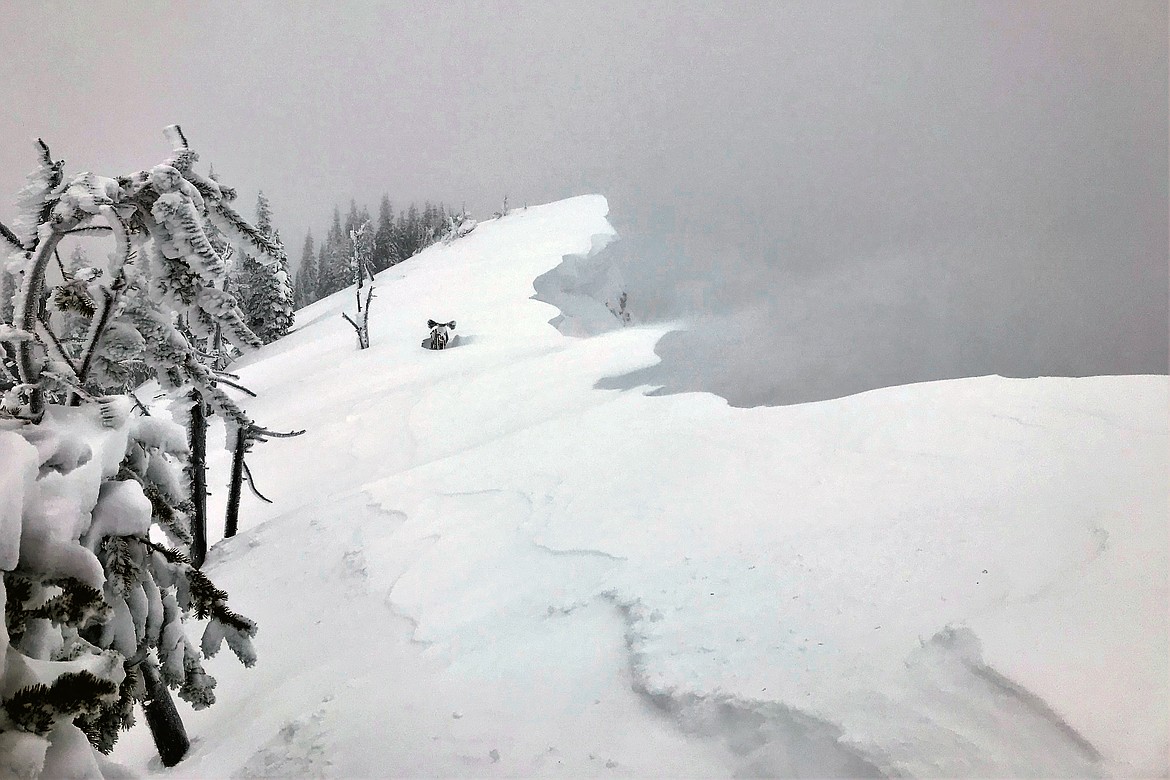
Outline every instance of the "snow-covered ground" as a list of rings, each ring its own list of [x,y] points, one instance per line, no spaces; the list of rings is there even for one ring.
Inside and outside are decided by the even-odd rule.
[[[242,382],[261,395],[247,406],[264,426],[309,429],[303,437],[260,445],[249,460],[260,487],[276,505],[246,504],[241,535],[214,546],[207,568],[238,610],[259,621],[258,665],[247,671],[227,657],[208,664],[220,681],[218,705],[184,717],[194,741],[190,756],[173,770],[161,770],[143,724],[121,740],[113,757],[135,771],[182,777],[259,776],[1130,776],[1167,774],[1168,378],[1161,376],[1010,380],[994,376],[890,388],[836,400],[789,407],[738,409],[707,393],[660,396],[596,388],[599,380],[647,367],[667,326],[624,328],[590,295],[605,277],[582,258],[612,238],[603,197],[587,196],[514,213],[380,274],[372,315],[372,349],[360,351],[340,312],[352,309],[352,294],[341,293],[298,312],[298,331],[243,362]],[[458,343],[442,353],[419,349],[427,319],[457,320]],[[219,455],[215,485],[226,479],[226,454]]]

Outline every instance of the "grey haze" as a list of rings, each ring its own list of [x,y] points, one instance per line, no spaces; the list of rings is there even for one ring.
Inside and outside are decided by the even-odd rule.
[[[1163,2],[817,2],[205,3],[9,3],[0,12],[0,219],[11,220],[13,196],[33,162],[31,141],[41,135],[71,171],[127,172],[166,156],[161,127],[179,121],[207,161],[250,202],[263,187],[294,259],[307,226],[320,237],[334,203],[441,199],[485,217],[506,194],[515,206],[589,192],[605,193],[621,240],[606,251],[625,276],[632,311],[642,321],[685,317],[693,324],[659,343],[663,364],[610,383],[714,390],[738,405],[806,401],[904,382],[992,373],[1014,376],[1168,372],[1167,4]]]

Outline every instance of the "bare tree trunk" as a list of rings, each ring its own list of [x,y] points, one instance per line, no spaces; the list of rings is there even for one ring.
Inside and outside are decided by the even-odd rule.
[[[343,318],[355,329],[358,339],[359,349],[367,349],[369,345],[368,318],[370,301],[373,293],[373,275],[369,266],[369,257],[366,251],[367,247],[362,242],[362,238],[365,234],[370,222],[366,221],[358,230],[350,229],[350,238],[353,248],[353,278],[355,286],[356,318],[351,318],[347,313],[342,313]],[[362,292],[367,275],[370,280],[370,286],[365,298],[365,305],[363,309]]]
[[[361,313],[360,327],[358,333],[359,345],[359,349],[369,349],[368,309]]]
[[[163,765],[167,767],[173,767],[182,760],[189,749],[190,744],[185,728],[172,699],[169,691],[161,679],[156,665],[149,659],[145,659],[141,664],[146,690],[146,696],[143,702],[145,717]]]
[[[231,538],[238,532],[238,518],[244,467],[244,458],[247,446],[248,432],[245,427],[240,427],[238,432],[234,451],[225,522],[224,538]]]
[[[361,304],[360,291],[359,292],[357,320],[353,319],[346,313],[342,313],[343,318],[354,328],[358,338],[359,349],[369,349],[369,329],[368,322],[370,306],[374,290],[373,284],[367,290],[364,309]]]
[[[205,561],[207,549],[206,468],[206,439],[207,419],[206,408],[198,391],[191,391],[192,404],[188,432],[190,451],[190,471],[191,499],[194,507],[191,526],[192,542],[190,548],[190,557],[194,568],[200,568]]]

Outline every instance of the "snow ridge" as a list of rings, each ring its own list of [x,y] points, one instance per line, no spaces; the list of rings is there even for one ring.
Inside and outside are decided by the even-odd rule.
[[[351,301],[342,293],[300,312],[301,329],[259,352],[238,369],[259,416],[275,426],[307,427],[306,435],[255,451],[249,465],[278,504],[260,508],[239,537],[216,546],[209,561],[222,585],[261,623],[259,665],[249,673],[216,668],[235,698],[218,705],[221,722],[189,721],[202,740],[184,773],[198,778],[279,765],[279,753],[327,756],[311,770],[334,776],[710,776],[778,774],[833,776],[1124,776],[1165,774],[1167,591],[1165,475],[1170,467],[1170,384],[1165,377],[1012,380],[986,377],[885,389],[828,402],[769,409],[738,409],[707,393],[662,396],[598,389],[598,381],[655,363],[654,345],[671,325],[621,327],[597,298],[607,277],[590,260],[599,236],[610,235],[604,198],[590,196],[516,212],[446,246],[434,246],[381,276],[369,350],[358,352],[340,313]],[[548,324],[558,309],[531,296],[552,280],[573,294],[575,273],[585,287],[578,316],[596,317],[606,332],[570,338]],[[469,340],[441,353],[418,348],[427,318],[456,319]]]

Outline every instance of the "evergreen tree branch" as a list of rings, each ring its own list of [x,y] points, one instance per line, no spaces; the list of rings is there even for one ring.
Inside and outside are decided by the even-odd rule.
[[[115,251],[113,255],[110,269],[113,282],[109,290],[103,287],[100,302],[95,302],[96,307],[87,334],[81,365],[77,371],[78,382],[83,386],[88,379],[94,358],[100,345],[101,339],[109,325],[112,313],[119,298],[126,285],[125,278],[125,267],[133,258],[127,227],[123,220],[111,206],[103,205],[100,210],[115,238]],[[70,405],[77,406],[81,399],[75,394],[70,400]]]
[[[25,251],[25,249],[14,232],[0,221],[0,238],[7,242],[11,251]]]
[[[124,463],[119,470],[117,478],[121,480],[133,480],[139,484],[152,509],[152,519],[169,532],[172,537],[186,544],[190,544],[192,540],[191,532],[182,524],[185,516],[173,507],[162,489],[152,481],[128,466]]]
[[[252,425],[252,421],[240,407],[221,390],[217,388],[215,378],[207,367],[199,363],[188,342],[169,320],[133,298],[129,296],[127,308],[145,342],[147,360],[157,371],[159,380],[164,386],[177,387],[190,383],[207,404],[222,415],[229,425],[247,427]]]
[[[259,492],[254,483],[254,479],[250,470],[245,460],[243,464],[243,472],[250,489],[256,497],[267,503],[271,504],[274,502]]]
[[[47,735],[60,719],[72,720],[76,715],[97,713],[104,701],[116,695],[118,691],[114,683],[98,677],[87,671],[63,673],[53,681],[51,685],[35,684],[18,690],[12,698],[3,702],[3,706],[9,717],[20,730],[43,736]]]
[[[49,175],[44,193],[44,198],[38,216],[38,224],[49,223],[53,207],[56,201],[51,195],[62,183],[64,179],[64,160],[53,161],[48,145],[39,137],[36,141],[41,165],[49,170]],[[40,236],[35,234],[32,238],[34,242],[39,242]],[[26,249],[31,251],[35,246],[26,244]]]
[[[181,256],[181,261],[194,273],[198,274],[206,285],[212,285],[225,273],[223,259],[211,244],[203,230],[195,204],[180,191],[172,190],[161,195],[149,209],[153,219],[148,225],[152,238],[161,245],[171,243]]]
[[[114,302],[112,293],[102,287],[100,298],[95,303],[96,307],[88,330],[81,364],[77,371],[79,383],[84,384],[87,379],[100,343],[101,337],[108,325]],[[80,398],[75,395],[70,401],[69,405],[74,406],[80,404]]]
[[[172,124],[164,129],[164,136],[171,142],[173,150],[177,152],[189,150],[189,144],[179,124]]]
[[[264,428],[253,425],[248,432],[248,436],[251,440],[263,442],[270,438],[290,438],[299,436],[304,434],[307,430],[296,430],[289,432],[277,432]]]
[[[149,410],[137,396],[133,391],[132,391],[125,393],[131,400],[135,407],[139,409],[145,417],[153,416]]]
[[[39,239],[23,281],[14,313],[14,321],[21,330],[34,332],[43,294],[45,269],[52,253],[63,236],[43,223],[39,230]],[[28,384],[35,384],[39,375],[39,368],[33,357],[33,343],[22,340],[17,346],[17,366],[21,381]],[[38,387],[30,405],[30,411],[34,420],[39,420],[43,412],[43,395]]]
[[[213,618],[250,636],[255,636],[257,626],[252,621],[230,610],[226,605],[227,593],[218,588],[198,569],[194,568],[189,558],[179,551],[150,541],[144,541],[147,547],[160,555],[169,563],[179,568],[189,581],[192,607],[196,617],[200,619]]]
[[[41,163],[46,166],[52,166],[60,164],[55,162],[52,159],[49,147],[47,145],[41,138],[37,138],[36,143],[38,151],[41,157]]]
[[[134,693],[139,684],[137,664],[128,660],[124,665],[125,677],[119,687],[118,699],[115,703],[103,705],[97,713],[86,713],[78,716],[74,722],[83,732],[94,747],[104,755],[109,755],[112,751],[120,731],[129,730],[134,724],[133,709],[136,699]]]
[[[72,236],[97,235],[104,235],[112,231],[111,226],[98,224],[96,225],[86,225],[63,231],[63,235]]]
[[[75,578],[68,577],[60,579],[48,580],[43,584],[60,586],[62,592],[52,597],[39,607],[29,611],[28,616],[50,620],[53,624],[82,627],[93,621],[104,621],[111,611],[101,592]]]
[[[243,386],[223,377],[222,375],[217,374],[215,380],[216,382],[237,390],[244,393],[250,397],[258,397],[256,393]]]
[[[70,389],[72,393],[87,401],[100,401],[97,397],[90,393],[77,382],[73,376],[67,376],[51,371],[46,370],[42,372],[41,377],[45,379],[50,379],[54,382],[62,386]]]
[[[67,353],[65,348],[50,327],[43,320],[38,320],[36,332],[41,342],[52,357],[67,366],[72,373],[74,378],[78,378],[78,368]]]
[[[0,572],[0,578],[6,593],[4,608],[5,623],[10,642],[15,645],[19,643],[26,630],[31,610],[24,609],[24,604],[32,598],[34,587],[34,583],[27,572],[18,573],[13,571]]]
[[[271,263],[284,263],[284,252],[282,247],[265,236],[245,220],[221,198],[210,200],[207,205],[208,216],[213,225],[238,244],[249,245],[260,255],[268,258]]]

